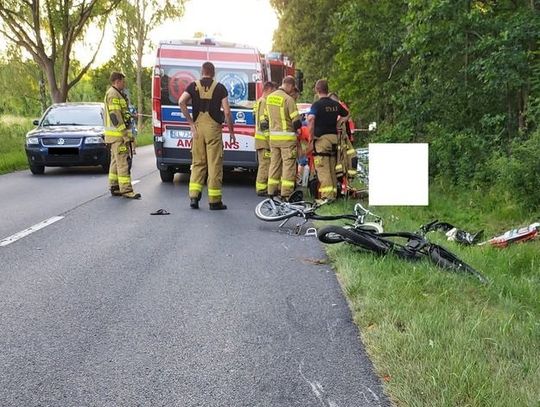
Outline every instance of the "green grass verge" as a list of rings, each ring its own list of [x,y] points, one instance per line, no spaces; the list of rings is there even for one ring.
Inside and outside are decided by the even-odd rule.
[[[0,116],[0,174],[26,168],[28,167],[26,156],[24,149],[24,142],[26,133],[32,128],[32,119],[14,117],[12,116]]]
[[[449,249],[489,278],[491,285],[483,286],[474,278],[450,273],[428,263],[411,263],[390,257],[378,257],[358,250],[345,244],[327,245],[327,251],[335,267],[368,351],[391,399],[399,406],[540,406],[540,240],[513,245],[503,250],[485,246],[465,247],[446,241],[444,235],[434,232],[428,236]],[[429,207],[373,207],[373,211],[383,216],[386,231],[415,231],[422,224],[437,218],[469,231],[485,228],[487,238],[511,228],[531,223],[538,214],[526,213],[496,197],[486,196],[479,191],[460,193],[436,184],[432,189]],[[337,202],[327,210],[334,213],[351,211],[352,202]]]

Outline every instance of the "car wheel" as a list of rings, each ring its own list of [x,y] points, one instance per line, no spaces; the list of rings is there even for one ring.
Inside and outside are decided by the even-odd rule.
[[[45,166],[41,165],[32,165],[31,163],[30,168],[31,174],[38,175],[44,174],[45,168]]]
[[[173,182],[174,176],[174,171],[171,169],[169,168],[165,170],[160,170],[160,175],[162,182]]]

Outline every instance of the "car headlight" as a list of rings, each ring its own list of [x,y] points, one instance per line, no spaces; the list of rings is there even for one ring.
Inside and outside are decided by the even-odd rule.
[[[39,143],[39,138],[37,137],[29,137],[25,139],[27,140],[26,141],[27,145],[38,145]]]
[[[103,138],[101,137],[86,137],[85,139],[85,143],[88,144],[103,144],[104,142]]]

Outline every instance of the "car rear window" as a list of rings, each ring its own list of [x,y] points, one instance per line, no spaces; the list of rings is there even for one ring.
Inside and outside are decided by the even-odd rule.
[[[68,107],[57,107],[51,108],[42,121],[42,126],[72,125],[79,126],[103,126],[104,123],[102,110],[100,106],[93,107],[80,107],[70,106]]]

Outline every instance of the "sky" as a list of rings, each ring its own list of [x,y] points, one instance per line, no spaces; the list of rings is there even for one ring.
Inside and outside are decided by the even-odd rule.
[[[151,44],[143,60],[143,66],[153,66],[155,56],[155,51],[160,40],[181,39],[191,39],[196,32],[202,32],[213,38],[255,46],[263,53],[271,51],[273,34],[278,25],[278,19],[268,0],[187,0],[184,15],[178,20],[165,22],[150,33]],[[95,28],[91,29],[84,40],[85,45],[78,44],[74,49],[76,57],[83,63],[87,63],[96,49],[92,48],[101,32]],[[114,52],[114,48],[106,44],[113,44],[113,35],[112,28],[107,28],[104,41],[98,53],[94,66],[99,66],[111,58]],[[4,39],[0,37],[0,53],[4,51]]]
[[[150,66],[154,63],[155,50],[160,40],[181,39],[193,38],[194,33],[201,32],[213,38],[256,46],[263,53],[271,51],[273,34],[278,25],[278,19],[268,0],[189,0],[185,5],[185,13],[179,20],[169,21],[156,28],[149,36],[153,44],[143,61],[143,65]],[[94,65],[100,65],[112,56],[113,51],[110,47],[102,46]],[[89,60],[88,50],[78,49],[77,54],[80,59]],[[107,32],[107,37],[112,38],[112,32]]]

